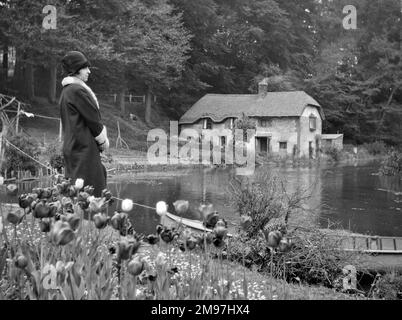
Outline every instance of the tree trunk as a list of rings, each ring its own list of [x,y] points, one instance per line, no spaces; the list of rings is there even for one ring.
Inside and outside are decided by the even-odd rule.
[[[26,63],[25,76],[25,81],[26,94],[29,100],[33,99],[35,97],[34,82],[34,67],[32,62],[31,61],[27,61]]]
[[[118,96],[118,104],[121,111],[124,116],[125,113],[125,95],[126,89],[124,88],[122,88],[119,93]]]
[[[8,77],[8,45],[6,44],[4,44],[3,49],[3,56],[2,73],[4,82],[6,82]]]
[[[150,125],[151,124],[151,120],[152,102],[152,91],[150,87],[147,88],[146,97],[145,115],[145,120],[146,124]]]
[[[55,103],[56,101],[56,93],[57,73],[57,65],[56,61],[54,57],[52,57],[50,63],[50,67],[49,65],[50,71],[49,88],[48,95],[48,99],[50,103]]]
[[[20,49],[16,48],[16,61],[14,75],[13,80],[15,89],[21,92],[24,92],[24,80],[23,82],[24,76],[24,52]]]

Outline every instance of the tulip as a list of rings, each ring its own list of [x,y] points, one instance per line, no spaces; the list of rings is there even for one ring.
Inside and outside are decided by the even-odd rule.
[[[2,176],[0,176],[0,185],[3,185],[4,183],[4,177]]]
[[[215,247],[220,248],[224,246],[225,242],[223,239],[224,238],[216,237],[213,239],[213,243]]]
[[[163,216],[167,213],[168,205],[163,201],[159,201],[156,205],[156,211],[159,216]]]
[[[70,226],[72,230],[76,230],[78,228],[80,221],[80,217],[77,215],[72,213],[68,213],[66,217],[66,220]]]
[[[289,240],[290,239],[284,238],[280,240],[278,248],[280,252],[286,253],[284,252],[289,252],[291,248],[291,244]]]
[[[264,231],[264,234],[268,243],[268,245],[270,248],[274,248],[278,247],[279,243],[282,238],[282,234],[280,231],[276,230],[277,231],[271,231],[267,233],[267,231]]]
[[[6,188],[6,192],[8,195],[12,195],[13,196],[17,194],[18,190],[18,186],[15,184],[8,184]]]
[[[88,207],[90,213],[94,213],[95,214],[100,212],[103,210],[103,206],[105,201],[104,198],[91,198],[91,200]],[[88,198],[89,200],[89,197]]]
[[[202,213],[204,221],[205,220],[206,220],[209,215],[213,212],[213,205],[211,204],[201,204],[199,207],[199,211]]]
[[[75,235],[69,224],[67,222],[59,220],[54,224],[50,232],[50,238],[52,242],[58,245],[64,245],[72,241],[73,240]]]
[[[219,219],[219,217],[218,212],[214,211],[214,212],[209,213],[204,221],[204,223],[205,227],[210,228],[214,228]]]
[[[167,228],[163,228],[165,229],[161,231],[160,236],[161,238],[164,242],[169,243],[172,241],[173,241],[174,236],[172,230],[171,230]]]
[[[102,191],[102,197],[104,197],[106,201],[108,201],[112,199],[112,193],[106,189],[105,189],[103,190]]]
[[[227,228],[226,228],[222,226],[218,226],[216,227],[215,227],[213,231],[216,236],[216,237],[220,238],[224,238],[227,234]]]
[[[187,213],[189,206],[189,201],[183,200],[178,200],[173,203],[173,204],[175,208],[176,213],[178,213],[180,215]]]
[[[164,230],[164,226],[163,226],[160,224],[159,223],[156,227],[156,230],[158,235]]]
[[[215,225],[215,227],[219,227],[220,226],[226,228],[227,228],[227,222],[223,219],[219,219]]]
[[[186,245],[189,250],[193,250],[196,246],[198,241],[197,240],[194,236],[190,236],[186,241]]]
[[[84,201],[86,202],[88,197],[91,196],[86,192],[79,192],[77,199],[79,201]]]
[[[115,212],[115,213],[112,217],[110,221],[111,221],[111,224],[114,229],[119,231],[122,227],[123,223],[122,215],[118,212]]]
[[[128,272],[133,276],[138,276],[144,269],[144,263],[142,259],[138,257],[135,257],[128,263],[127,268]]]
[[[75,185],[74,186],[76,190],[81,190],[84,186],[84,180],[81,178],[77,178],[75,182]]]
[[[151,234],[146,237],[147,241],[150,245],[154,245],[158,243],[159,241],[159,237],[157,235]]]
[[[51,223],[50,219],[49,218],[45,218],[40,220],[39,225],[41,232],[46,232],[46,233],[50,231]]]
[[[50,207],[43,201],[39,201],[41,202],[37,203],[33,212],[33,216],[36,218],[46,218],[50,216]]]
[[[119,261],[124,260],[129,260],[132,254],[132,247],[127,240],[123,240],[118,243],[118,245],[117,256]]]
[[[27,198],[27,194],[21,194],[18,198],[18,202],[20,207],[24,209],[28,207],[30,203],[28,202]]]
[[[109,217],[106,216],[106,215],[99,213],[93,216],[94,223],[96,228],[98,229],[102,229],[106,227],[109,221]]]
[[[8,212],[6,217],[7,221],[15,225],[17,225],[22,222],[23,219],[25,214],[24,214],[23,210],[19,209],[17,210]]]
[[[85,186],[84,188],[84,192],[88,193],[89,195],[93,195],[94,189],[92,186]]]
[[[121,206],[122,210],[122,211],[126,212],[130,212],[133,208],[133,201],[130,199],[125,199],[122,202]]]
[[[24,269],[28,266],[28,259],[23,255],[19,255],[16,257],[15,264],[15,265],[17,268]]]

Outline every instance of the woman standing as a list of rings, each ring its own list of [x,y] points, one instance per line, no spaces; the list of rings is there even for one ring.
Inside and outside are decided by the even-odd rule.
[[[101,195],[101,191],[106,187],[106,170],[101,161],[100,153],[109,148],[109,141],[107,135],[106,127],[102,124],[98,101],[94,93],[86,83],[90,73],[88,60],[81,52],[75,51],[70,51],[62,58],[62,66],[67,75],[62,81],[63,88],[59,102],[64,139],[63,144],[63,153],[65,164],[65,174],[66,178],[71,178],[73,183],[78,178],[84,179],[84,185],[92,185],[94,188],[94,195],[98,197]]]

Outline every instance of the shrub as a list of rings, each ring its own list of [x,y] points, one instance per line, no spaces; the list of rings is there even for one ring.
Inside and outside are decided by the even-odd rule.
[[[249,238],[253,237],[268,224],[268,222],[272,219],[281,217],[284,218],[289,209],[290,210],[287,196],[282,182],[279,177],[273,176],[268,171],[256,177],[255,181],[248,181],[243,182],[235,179],[230,183],[231,193],[232,198],[237,208],[238,213],[242,216],[249,216],[252,221],[246,232]]]
[[[382,141],[378,141],[370,143],[365,143],[361,146],[364,148],[368,151],[369,154],[373,155],[377,155],[386,154],[387,152],[387,148],[386,144]]]
[[[332,146],[325,150],[325,154],[327,154],[333,161],[338,162],[340,160],[341,156],[341,151],[338,149]]]
[[[388,273],[383,276],[381,276],[375,287],[374,293],[377,298],[388,300],[398,300],[402,299],[402,275],[394,272]]]
[[[8,170],[6,171],[17,170],[28,170],[34,173],[37,166],[36,162],[13,147],[9,145],[6,149],[4,154],[5,160],[2,166],[2,170]],[[7,138],[11,143],[33,158],[37,160],[39,153],[39,147],[36,141],[32,138],[22,134],[15,134]]]
[[[383,175],[395,175],[402,174],[402,153],[398,153],[397,151],[392,151],[382,163],[380,169],[380,174]]]
[[[50,164],[52,168],[56,169],[59,173],[62,170],[60,169],[64,167],[64,158],[62,154],[61,145],[61,144],[57,142],[52,142],[54,143],[51,143],[46,146],[46,150],[44,151],[44,155],[47,157]]]
[[[328,287],[337,287],[339,283],[339,279],[343,277],[342,270],[345,266],[351,264],[357,267],[360,265],[360,255],[353,252],[344,251],[339,249],[341,245],[340,240],[330,237],[318,229],[314,229],[307,231],[294,230],[283,234],[292,242],[291,250],[287,252],[274,251],[273,255],[271,260],[271,253],[263,236],[259,235],[251,239],[241,233],[233,239],[228,247],[228,255],[231,259],[239,262],[250,268],[255,268],[260,272],[270,274],[275,277],[283,278],[289,281],[299,281],[310,284],[315,284],[324,285]]]

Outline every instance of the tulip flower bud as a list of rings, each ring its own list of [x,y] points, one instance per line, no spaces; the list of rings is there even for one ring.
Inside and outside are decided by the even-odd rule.
[[[78,215],[69,213],[71,214],[67,214],[67,221],[69,224],[72,230],[76,230],[78,228],[80,220],[80,217]]]
[[[33,212],[33,216],[36,218],[45,218],[49,217],[50,213],[50,208],[43,200],[38,203],[37,203]]]
[[[45,218],[40,220],[39,225],[41,232],[46,232],[46,233],[50,231],[51,223],[49,218]]]
[[[121,214],[119,212],[115,212],[115,213],[112,217],[110,221],[112,226],[115,230],[120,230],[122,226],[123,220]]]
[[[284,238],[280,240],[278,248],[280,252],[286,253],[284,252],[289,252],[291,248],[291,244],[287,238]]]
[[[50,240],[54,243],[58,245],[64,245],[72,241],[73,240],[75,235],[69,224],[67,222],[60,220],[58,220],[53,226],[50,232]]]
[[[11,184],[7,185],[6,189],[6,193],[9,195],[13,196],[17,194],[18,190],[18,186],[15,184]]]
[[[159,237],[157,235],[151,234],[146,237],[147,241],[150,245],[154,245],[158,243],[159,241]]]
[[[142,259],[137,257],[135,257],[128,263],[127,268],[128,272],[133,276],[138,276],[144,269],[144,263]]]
[[[227,235],[227,229],[224,227],[222,226],[218,226],[213,229],[215,230],[213,230],[216,236],[216,237],[223,238]]]
[[[74,186],[76,190],[81,190],[84,186],[84,180],[80,178],[77,178],[75,182],[75,185]]]
[[[75,236],[74,231],[70,228],[62,228],[59,233],[56,237],[56,244],[61,245],[65,245],[72,241],[73,240]]]
[[[24,214],[23,210],[19,209],[17,210],[8,212],[7,216],[6,217],[7,221],[15,225],[17,225],[22,222],[24,215]]]
[[[102,229],[106,227],[108,223],[109,219],[106,215],[99,213],[93,216],[94,223],[96,228],[98,229]]]
[[[28,259],[23,255],[19,255],[16,257],[15,264],[15,265],[17,268],[24,269],[28,266]]]
[[[186,241],[186,245],[189,250],[193,250],[196,246],[198,241],[197,240],[194,236],[190,236]]]
[[[132,254],[132,245],[130,245],[128,241],[124,240],[123,240],[118,243],[117,257],[119,261],[122,260],[129,260]]]
[[[103,210],[103,206],[105,202],[104,198],[94,198],[88,197],[88,199],[91,198],[88,208],[90,213],[94,213],[95,214],[100,212]]]
[[[127,212],[131,211],[133,208],[133,201],[130,199],[124,199],[122,202],[121,209],[122,207],[122,211]]]
[[[274,248],[278,247],[280,241],[282,237],[282,233],[281,232],[276,230],[277,231],[272,231],[268,233],[267,242],[269,247]]]
[[[156,207],[156,211],[159,216],[163,216],[167,213],[168,205],[163,201],[159,201],[158,203],[157,201]]]

